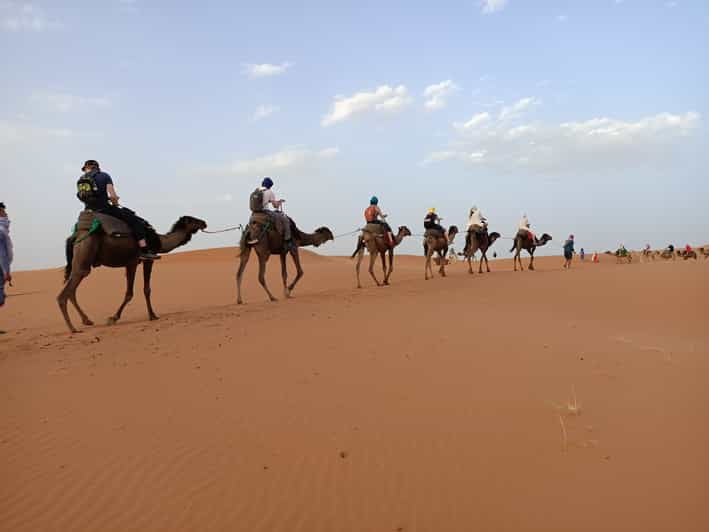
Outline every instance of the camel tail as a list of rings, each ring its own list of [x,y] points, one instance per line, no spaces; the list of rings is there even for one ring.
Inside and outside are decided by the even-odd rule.
[[[353,253],[352,252],[351,258],[354,258],[364,246],[362,236],[358,237],[358,240],[356,248]]]
[[[71,274],[72,270],[72,265],[74,253],[74,247],[75,237],[68,237],[65,243],[65,253],[67,262],[64,271],[64,281],[66,282],[69,278]]]

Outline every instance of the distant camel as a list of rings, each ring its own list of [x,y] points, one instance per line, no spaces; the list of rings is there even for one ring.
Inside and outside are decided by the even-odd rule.
[[[655,252],[656,256],[657,256],[665,260],[675,260],[676,256],[674,252],[667,249],[663,249],[665,250]]]
[[[400,244],[404,237],[412,235],[410,231],[406,226],[400,226],[392,247],[384,241],[386,236],[384,233],[376,233],[369,231],[365,228],[358,238],[357,246],[351,257],[357,256],[356,270],[357,280],[357,287],[361,289],[360,274],[360,266],[366,249],[370,253],[369,273],[374,280],[377,286],[388,285],[390,276],[393,271],[394,248]],[[384,278],[382,283],[379,282],[374,273],[374,265],[377,255],[381,256]],[[389,267],[387,271],[386,258],[387,251],[389,256]],[[379,226],[376,228],[383,228],[383,226]]]
[[[92,268],[97,266],[122,267],[126,268],[127,286],[124,300],[114,315],[108,319],[109,326],[118,322],[125,307],[132,298],[136,272],[139,261],[139,250],[135,239],[127,236],[111,236],[101,230],[89,232],[96,214],[91,211],[83,211],[80,216],[76,234],[69,238],[66,243],[65,285],[58,297],[58,304],[69,330],[73,333],[78,332],[71,322],[67,309],[67,300],[70,300],[78,312],[85,326],[94,324],[79,306],[76,296],[76,290],[84,278],[89,275]],[[189,242],[195,233],[208,227],[205,221],[188,216],[183,216],[174,224],[168,235],[159,235],[159,253],[167,253]],[[143,261],[144,285],[144,292],[150,321],[159,318],[152,309],[150,284],[153,261]],[[126,225],[125,234],[130,234]]]
[[[448,240],[439,230],[433,229],[426,230],[424,238],[424,253],[426,258],[425,263],[425,279],[429,280],[429,271],[431,279],[433,276],[433,272],[431,264],[433,254],[437,253],[439,261],[439,274],[444,277],[446,276],[445,271],[447,249],[453,242],[458,230],[457,226],[453,225],[448,228]]]
[[[285,297],[289,298],[296,284],[303,277],[303,271],[300,260],[298,248],[311,245],[317,247],[334,238],[332,232],[326,227],[319,227],[313,234],[304,233],[297,228],[294,222],[290,219],[292,237],[295,246],[289,250],[285,247],[281,233],[265,217],[261,222],[251,222],[247,230],[243,232],[240,243],[240,263],[236,278],[237,282],[237,304],[243,304],[241,293],[241,283],[252,249],[256,252],[259,262],[259,282],[266,292],[271,301],[277,301],[270,291],[266,284],[265,275],[267,262],[270,255],[280,255],[282,277]],[[292,256],[297,272],[296,276],[292,283],[288,286],[286,258],[288,254]],[[258,243],[252,244],[248,243],[252,233],[254,238],[258,239]]]
[[[465,248],[461,255],[467,259],[470,274],[473,274],[472,263],[475,254],[479,249],[481,252],[481,257],[479,265],[479,273],[482,273],[482,264],[484,259],[487,272],[490,272],[488,260],[486,255],[487,251],[501,235],[496,232],[488,233],[487,227],[483,231],[477,232],[471,230],[467,231]]]
[[[684,260],[687,260],[692,258],[696,260],[698,259],[698,256],[695,250],[692,250],[688,252],[687,251],[683,251],[681,256],[682,256]]]
[[[517,262],[519,262],[520,269],[524,270],[520,256],[522,248],[530,254],[530,262],[528,269],[534,271],[534,253],[537,247],[543,246],[553,238],[548,234],[544,233],[541,238],[533,237],[533,239],[529,238],[529,235],[523,232],[518,232],[514,240],[513,246],[510,250],[510,252],[515,252],[513,259],[514,271],[517,271]]]
[[[698,253],[704,256],[705,260],[708,259],[709,259],[709,246],[705,247],[702,247],[698,249]]]
[[[654,261],[655,259],[655,252],[649,249],[646,248],[642,250],[641,254],[641,258],[645,261],[651,260]]]

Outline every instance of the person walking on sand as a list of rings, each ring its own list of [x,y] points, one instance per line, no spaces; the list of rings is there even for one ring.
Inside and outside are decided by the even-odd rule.
[[[13,247],[10,235],[10,222],[7,215],[5,203],[0,202],[0,291],[0,306],[5,305],[5,284],[12,282],[11,269],[11,265],[13,258]],[[0,331],[1,335],[5,331]]]
[[[585,261],[585,252],[584,248],[581,248],[579,253],[579,257],[582,262]]]
[[[563,246],[564,257],[565,261],[563,266],[566,270],[570,268],[574,252],[574,236],[572,233],[565,242]]]

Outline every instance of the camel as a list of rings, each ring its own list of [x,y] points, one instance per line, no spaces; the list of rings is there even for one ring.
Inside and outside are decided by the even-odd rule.
[[[448,238],[446,239],[444,235],[435,229],[430,229],[425,232],[424,243],[424,253],[426,258],[425,265],[425,279],[428,280],[430,271],[430,278],[434,277],[431,264],[433,253],[437,253],[439,261],[439,274],[444,277],[446,276],[445,270],[446,260],[445,258],[449,247],[453,242],[455,237],[459,230],[454,224],[448,228]]]
[[[656,255],[665,260],[676,260],[676,256],[674,252],[669,250],[670,249],[665,249],[661,251],[655,251]]]
[[[705,259],[705,260],[709,259],[709,246],[705,247],[702,247],[697,250],[699,254],[703,256]]]
[[[481,256],[478,273],[482,273],[482,264],[484,259],[486,265],[486,269],[488,273],[490,272],[488,260],[486,255],[487,251],[501,235],[496,232],[490,233],[489,234],[486,227],[483,231],[477,232],[469,230],[466,236],[466,244],[463,253],[460,254],[467,259],[469,268],[469,273],[473,275],[472,262],[475,254],[479,249],[481,252]]]
[[[85,210],[80,217],[77,233],[66,241],[66,250],[65,285],[57,299],[62,314],[71,333],[79,332],[71,322],[67,308],[67,300],[70,300],[78,312],[84,325],[89,326],[94,324],[79,306],[76,296],[77,289],[84,278],[88,276],[93,267],[103,266],[126,269],[127,287],[123,302],[113,316],[108,319],[108,326],[118,322],[125,307],[132,300],[135,277],[139,260],[139,252],[136,239],[125,236],[112,236],[101,230],[91,234],[87,224],[82,225],[82,220],[91,224],[95,213]],[[157,235],[159,242],[158,253],[167,253],[188,243],[196,232],[207,228],[206,222],[189,216],[182,216],[172,227],[167,235]],[[153,261],[143,261],[144,293],[150,321],[158,319],[152,307],[150,283],[153,265]]]
[[[392,247],[388,245],[384,241],[384,234],[376,234],[364,229],[358,239],[357,246],[351,257],[357,256],[356,270],[357,280],[357,287],[361,289],[360,274],[360,267],[364,254],[365,249],[369,252],[370,256],[369,271],[377,286],[389,285],[389,279],[393,270],[394,248],[400,244],[404,237],[412,235],[410,231],[406,226],[400,226]],[[374,264],[378,254],[381,258],[384,276],[383,283],[379,282],[374,273]],[[387,271],[386,258],[387,251],[389,258],[389,267]]]
[[[687,251],[683,251],[681,255],[684,261],[692,258],[696,260],[698,259],[698,256],[695,250],[692,250],[688,252]]]
[[[632,263],[633,257],[630,251],[618,249],[615,254],[616,258],[616,263],[619,264],[625,262],[629,264]]]
[[[530,254],[530,262],[528,269],[533,271],[534,269],[533,263],[534,259],[534,253],[537,247],[543,246],[553,238],[548,234],[544,233],[541,238],[535,237],[531,240],[528,235],[522,232],[518,232],[514,240],[513,246],[510,250],[510,252],[515,252],[513,259],[514,271],[517,271],[517,262],[519,262],[520,268],[523,272],[524,269],[520,255],[523,248]]]
[[[292,291],[304,273],[301,265],[298,247],[313,246],[317,247],[334,238],[332,232],[326,227],[320,227],[311,234],[300,231],[289,217],[294,246],[290,250],[286,248],[280,232],[273,227],[267,230],[268,224],[264,227],[254,223],[249,223],[249,229],[243,232],[240,243],[240,263],[236,278],[237,284],[237,304],[243,304],[241,292],[241,283],[252,249],[256,252],[259,262],[259,282],[266,292],[271,302],[278,301],[270,291],[266,283],[265,276],[267,261],[272,254],[280,257],[284,293],[284,297],[288,298],[292,297]],[[297,271],[295,278],[289,286],[286,262],[286,258],[289,253],[292,257]],[[257,233],[258,242],[254,244],[248,244],[250,232],[261,231]]]
[[[648,260],[650,260],[654,261],[655,259],[655,252],[649,249],[646,248],[641,251],[641,258],[644,262],[648,262]]]

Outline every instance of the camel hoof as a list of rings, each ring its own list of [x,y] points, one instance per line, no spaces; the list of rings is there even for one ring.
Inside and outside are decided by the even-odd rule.
[[[242,300],[240,299],[238,299],[237,302],[238,305],[242,305],[244,304]]]
[[[272,302],[278,302],[278,299],[274,297],[271,297],[270,300]]]
[[[154,315],[150,315],[149,318],[150,321],[155,321],[160,319],[158,315],[152,314]]]
[[[94,324],[94,322],[89,319],[85,319],[87,320],[82,320],[82,323],[86,326],[93,326]]]
[[[118,322],[118,318],[115,317],[115,316],[107,319],[107,323],[105,323],[109,326],[112,326],[116,324]]]
[[[73,328],[71,329],[70,330],[70,334],[79,334],[83,332],[81,331]]]

